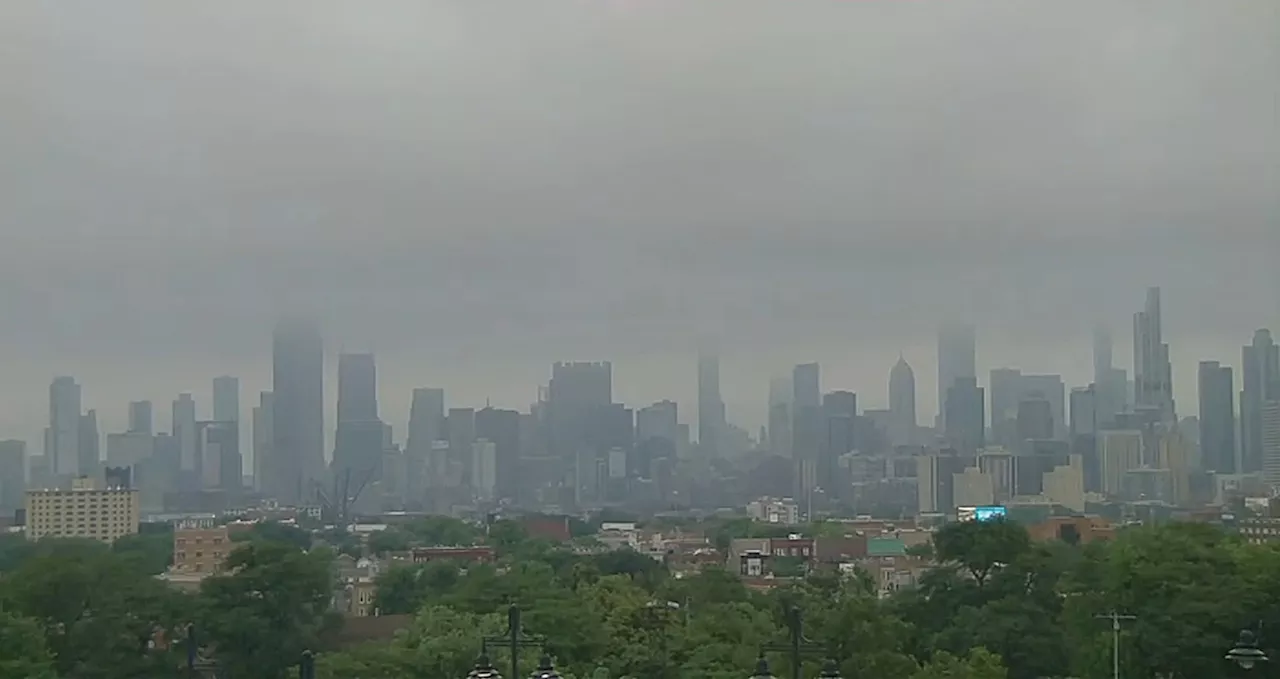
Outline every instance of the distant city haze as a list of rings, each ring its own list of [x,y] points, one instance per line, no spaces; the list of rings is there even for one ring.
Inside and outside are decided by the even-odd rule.
[[[53,377],[74,375],[102,433],[127,429],[129,401],[151,400],[163,431],[178,393],[192,393],[200,420],[212,417],[212,378],[238,376],[240,420],[272,384],[272,326],[285,314],[315,317],[325,337],[326,450],[333,448],[338,352],[376,353],[379,414],[403,441],[413,387],[442,387],[449,406],[528,408],[556,360],[612,360],[615,399],[639,407],[666,398],[679,401],[682,421],[697,424],[697,353],[715,351],[727,420],[755,431],[767,418],[769,380],[806,361],[821,363],[821,389],[856,391],[860,409],[887,407],[889,373],[901,354],[914,370],[920,425],[938,413],[936,330],[951,320],[975,325],[979,383],[997,366],[1062,376],[1068,388],[1091,382],[1093,326],[1111,327],[1116,367],[1132,370],[1132,318],[1149,286],[1160,285],[1178,415],[1196,414],[1198,361],[1214,359],[1237,369],[1255,328],[1280,327],[1280,2],[1190,0],[1044,3],[663,1],[429,2],[228,1],[203,4],[124,0],[108,3],[0,2],[0,87],[5,100],[0,136],[0,439],[21,438],[40,453]]]

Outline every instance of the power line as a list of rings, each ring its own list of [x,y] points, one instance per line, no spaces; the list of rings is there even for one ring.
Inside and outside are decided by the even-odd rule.
[[[1127,621],[1136,620],[1136,616],[1121,614],[1113,610],[1112,612],[1104,615],[1095,615],[1094,618],[1111,620],[1112,624],[1113,640],[1113,679],[1120,679],[1119,660],[1119,637],[1121,629],[1122,621]]]

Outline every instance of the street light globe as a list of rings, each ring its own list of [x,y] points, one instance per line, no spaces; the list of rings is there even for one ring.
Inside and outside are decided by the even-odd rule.
[[[1244,670],[1249,670],[1269,660],[1265,653],[1257,647],[1256,637],[1251,630],[1242,630],[1235,646],[1224,656],[1226,660],[1234,662]]]
[[[559,674],[555,670],[550,655],[544,653],[540,658],[538,667],[531,675],[530,679],[561,679]]]
[[[501,675],[493,666],[487,654],[482,652],[478,658],[472,671],[467,675],[469,679],[501,679]]]
[[[769,667],[767,660],[762,652],[758,658],[754,672],[749,679],[775,679]]]

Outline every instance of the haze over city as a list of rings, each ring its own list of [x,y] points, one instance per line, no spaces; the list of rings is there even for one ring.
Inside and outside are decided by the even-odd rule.
[[[326,418],[332,417],[337,350],[376,351],[383,417],[403,433],[413,386],[440,385],[457,403],[527,408],[556,360],[613,360],[617,399],[638,406],[666,397],[693,404],[697,351],[719,351],[729,420],[753,430],[766,420],[768,379],[803,361],[821,361],[824,387],[857,390],[868,407],[884,406],[888,370],[902,353],[916,369],[922,424],[936,408],[934,332],[941,321],[961,319],[978,326],[978,375],[1001,365],[1063,375],[1069,385],[1089,382],[1089,333],[1099,321],[1116,330],[1116,364],[1127,368],[1130,318],[1148,285],[1162,285],[1178,402],[1194,409],[1196,361],[1213,358],[1234,365],[1255,328],[1280,325],[1275,254],[1280,246],[1280,128],[1277,118],[1280,9],[1273,3],[932,3],[812,2],[799,12],[789,3],[583,2],[532,4],[385,2],[375,14],[337,3],[229,2],[207,7],[144,2],[68,6],[7,2],[0,10],[0,78],[8,90],[0,169],[0,356],[0,433],[38,444],[48,416],[47,385],[54,375],[75,375],[107,432],[123,427],[127,400],[153,399],[161,422],[174,394],[193,391],[203,412],[212,375],[240,376],[244,400],[270,386],[270,332],[280,313],[306,312],[321,320],[328,352]]]

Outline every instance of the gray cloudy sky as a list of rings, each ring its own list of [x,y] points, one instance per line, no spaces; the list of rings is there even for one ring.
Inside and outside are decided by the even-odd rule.
[[[108,430],[121,426],[128,398],[154,398],[164,419],[174,393],[192,390],[206,413],[210,378],[223,372],[242,376],[245,406],[268,383],[270,322],[281,310],[308,309],[322,317],[329,346],[378,351],[385,416],[402,431],[411,386],[441,385],[464,404],[527,405],[555,359],[614,359],[619,397],[637,404],[668,396],[692,403],[696,346],[719,346],[731,419],[755,425],[763,416],[768,376],[798,361],[821,360],[825,387],[854,388],[869,407],[883,404],[888,370],[901,350],[916,368],[923,420],[935,410],[933,329],[943,318],[970,318],[980,326],[980,370],[1007,364],[1087,381],[1090,326],[1101,319],[1116,326],[1118,360],[1129,363],[1129,320],[1148,284],[1163,284],[1181,410],[1193,411],[1195,360],[1214,357],[1235,364],[1252,328],[1280,323],[1280,3],[1264,0],[853,1],[639,0],[113,1],[0,2],[0,434],[38,440],[51,376],[75,374]]]

